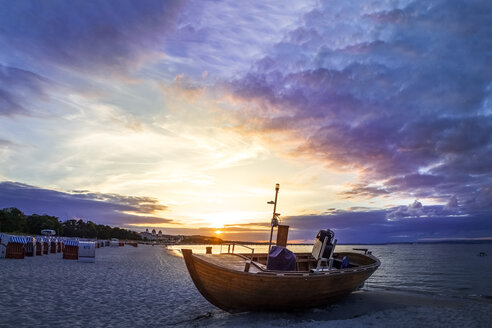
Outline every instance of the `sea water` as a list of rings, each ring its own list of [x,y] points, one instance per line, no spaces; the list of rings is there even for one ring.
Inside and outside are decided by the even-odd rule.
[[[481,298],[492,299],[492,243],[487,244],[399,244],[377,245],[338,245],[335,251],[353,251],[353,248],[366,248],[381,261],[381,266],[365,283],[364,290],[385,290],[415,293],[420,293],[463,298]],[[213,253],[220,253],[221,245],[181,245],[167,247],[179,255],[179,248],[191,248],[196,253],[205,253],[206,246],[213,246]],[[312,245],[289,245],[288,248],[294,252],[308,252],[312,251]],[[255,249],[255,253],[266,253],[268,245],[247,245]],[[249,253],[249,249],[236,245],[235,252]],[[227,252],[227,246],[222,246],[222,252]],[[482,251],[488,256],[478,256]]]
[[[96,249],[96,263],[81,263],[77,261],[63,260],[61,253],[45,256],[27,257],[23,260],[0,260],[0,327],[65,327],[70,326],[95,327],[155,327],[159,326],[186,327],[338,327],[403,327],[415,327],[415,320],[419,320],[418,327],[489,327],[492,320],[491,279],[492,245],[419,245],[352,246],[343,245],[337,246],[337,251],[348,251],[354,247],[370,249],[382,262],[381,267],[368,279],[364,288],[370,292],[356,294],[343,304],[336,304],[320,308],[276,313],[248,313],[230,314],[215,307],[202,297],[191,280],[183,259],[177,256],[180,248],[191,248],[196,252],[205,252],[206,245],[164,247],[160,246],[140,245],[136,248],[127,246],[116,248],[108,247]],[[413,300],[413,306],[388,308],[388,300],[378,301],[382,294],[402,295],[406,298],[408,293],[418,294],[416,298],[432,299],[423,304]],[[429,302],[434,302],[435,297],[421,297],[423,293],[455,297],[458,305],[449,307],[429,306]],[[288,246],[296,252],[309,252],[312,246]],[[266,246],[253,245],[255,252],[266,252]],[[402,293],[378,293],[382,289],[406,292]],[[476,255],[480,252],[486,252],[488,256],[480,257]],[[214,252],[220,252],[220,246],[214,246]],[[235,251],[242,251],[237,245]]]
[[[399,245],[371,246],[373,253],[382,261],[382,265],[375,273],[368,282],[368,288],[415,292],[420,292],[445,296],[492,299],[492,244],[414,244],[410,245]],[[485,252],[489,256],[479,256],[480,252]]]

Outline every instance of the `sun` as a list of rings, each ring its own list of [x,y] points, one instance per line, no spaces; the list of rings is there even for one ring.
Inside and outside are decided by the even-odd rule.
[[[222,235],[222,231],[218,230],[216,230],[215,233],[216,234],[220,235],[221,233]]]

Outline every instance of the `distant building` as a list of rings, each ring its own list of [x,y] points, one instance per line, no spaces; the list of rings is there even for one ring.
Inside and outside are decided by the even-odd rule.
[[[150,233],[148,229],[147,228],[146,231],[140,233],[142,239],[150,241],[156,241],[168,244],[175,244],[180,242],[183,240],[183,236],[167,235],[163,234],[161,230],[159,230],[158,234],[154,228],[151,233]]]
[[[149,228],[148,230],[147,228],[145,232],[141,232],[140,234],[142,239],[152,240],[156,240],[156,238],[155,233],[153,234],[149,232]],[[153,231],[155,232],[155,230]]]

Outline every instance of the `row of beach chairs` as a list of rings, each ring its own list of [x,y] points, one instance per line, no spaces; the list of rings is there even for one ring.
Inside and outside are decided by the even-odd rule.
[[[78,260],[84,262],[95,262],[95,249],[109,246],[118,247],[124,246],[126,244],[116,239],[110,240],[104,240],[86,241],[70,238],[47,236],[39,236],[35,237],[27,236],[20,236],[4,234],[0,234],[0,258],[15,259],[22,259],[29,257],[46,255],[63,252],[63,259],[72,260]],[[130,243],[132,246],[137,247],[137,243]]]

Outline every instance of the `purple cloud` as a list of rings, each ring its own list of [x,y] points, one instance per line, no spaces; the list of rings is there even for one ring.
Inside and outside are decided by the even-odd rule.
[[[161,71],[169,71],[169,66],[179,74],[183,73],[196,77],[204,83],[209,83],[218,79],[233,76],[247,70],[253,61],[269,48],[273,42],[278,42],[282,37],[285,30],[291,25],[297,23],[299,15],[313,6],[314,1],[285,1],[281,4],[258,1],[239,2],[235,1],[190,1],[181,10],[177,19],[175,32],[166,38],[165,49],[170,58],[164,60],[160,65]],[[205,77],[201,75],[206,72]]]
[[[65,115],[73,105],[75,114],[95,97],[101,97],[97,103],[115,105],[119,110],[151,120],[165,114],[167,104],[153,104],[155,80],[169,82],[177,76],[186,83],[179,84],[180,89],[201,90],[208,96],[223,96],[222,86],[245,105],[235,102],[231,120],[246,131],[279,136],[279,143],[293,139],[296,147],[285,147],[295,156],[301,155],[314,158],[333,168],[359,172],[359,179],[340,195],[348,198],[401,196],[449,201],[445,208],[404,206],[384,211],[343,212],[332,210],[325,216],[298,217],[301,229],[292,233],[309,237],[324,222],[331,222],[350,239],[384,231],[386,239],[407,227],[414,237],[430,236],[415,226],[444,230],[448,235],[466,228],[479,235],[472,223],[489,227],[484,215],[492,209],[492,86],[491,55],[492,44],[491,5],[488,1],[411,1],[387,2],[363,0],[349,2],[327,1],[316,4],[297,2],[277,6],[265,3],[156,1],[71,1],[53,0],[46,2],[22,0],[0,3],[0,45],[4,51],[0,56],[0,114],[8,128],[13,115],[30,114],[35,106],[67,121],[38,122],[34,129],[26,119],[23,142],[38,128],[43,132],[32,134],[32,140],[39,141],[46,131],[56,131],[60,124],[79,124],[80,115]],[[153,216],[134,216],[123,212],[151,213],[165,208],[152,198],[93,193],[87,191],[59,192],[5,181],[0,185],[5,206],[18,206],[25,211],[41,212],[52,207],[60,218],[82,216],[116,224],[169,221]],[[51,156],[58,142],[65,142],[64,135],[56,134],[57,140],[49,138],[36,145],[36,156]],[[2,148],[22,143],[7,128],[0,142]],[[107,83],[114,73],[133,78],[151,77],[142,83],[130,84],[118,78]],[[31,163],[32,155],[20,159]],[[356,223],[369,228],[357,230]],[[23,176],[34,176],[32,172],[23,172]],[[64,89],[56,89],[54,80]]]
[[[355,243],[377,243],[422,241],[434,239],[438,240],[462,238],[492,238],[492,223],[486,213],[478,212],[468,215],[464,214],[456,209],[452,210],[447,209],[443,206],[424,206],[417,201],[408,206],[393,208],[386,210],[338,211],[325,215],[295,216],[284,218],[281,222],[290,226],[289,239],[314,240],[317,230],[329,228],[334,230],[339,241],[346,244]]]
[[[319,229],[333,229],[339,242],[344,244],[359,243],[376,243],[409,242],[436,240],[471,239],[492,238],[492,221],[489,220],[488,213],[482,211],[466,212],[460,207],[436,205],[427,206],[416,200],[407,206],[399,206],[382,210],[366,208],[356,208],[349,210],[328,209],[326,213],[322,214],[291,216],[281,217],[281,224],[290,225],[289,240],[312,242]],[[264,221],[240,224],[228,225],[221,229],[221,238],[233,240],[268,240],[270,225],[269,219]],[[167,231],[184,234],[201,233],[213,234],[216,229],[209,228],[191,229],[176,227]]]
[[[327,2],[305,15],[303,25],[292,31],[245,75],[229,82],[228,89],[247,104],[241,123],[245,129],[268,133],[272,131],[287,133],[304,142],[292,153],[314,157],[337,169],[358,169],[364,178],[342,194],[346,196],[375,196],[397,193],[406,196],[440,198],[444,201],[456,194],[465,204],[472,203],[484,189],[492,186],[492,112],[490,107],[492,71],[484,69],[491,66],[492,29],[488,17],[492,7],[487,1],[461,1],[452,3],[444,1],[416,1],[398,8],[391,8],[384,4],[356,5],[350,8],[338,2]]]
[[[155,224],[172,222],[172,220],[158,217],[151,215],[156,211],[166,210],[166,206],[160,204],[155,198],[147,197],[126,196],[114,194],[90,193],[86,191],[63,192],[47,189],[39,188],[16,182],[0,182],[0,208],[15,207],[27,214],[46,214],[59,217],[62,221],[74,218],[81,218],[85,220],[91,220],[99,224],[105,224],[115,226],[122,226],[130,224]],[[140,215],[129,214],[135,213]]]
[[[0,64],[0,115],[11,116],[15,114],[27,114],[30,112],[28,102],[28,98],[36,98],[41,99],[46,96],[44,90],[48,85],[49,80],[39,75],[29,71],[14,67],[7,66]]]
[[[125,0],[116,2],[99,0],[87,2],[79,0],[71,1],[55,0],[43,2],[23,0],[14,2],[1,2],[0,7],[0,43],[8,45],[13,51],[17,51],[30,58],[34,65],[41,63],[97,73],[103,65],[106,75],[108,70],[123,71],[129,66],[133,64],[150,49],[157,50],[161,45],[164,35],[174,27],[176,16],[184,1],[167,1],[147,0],[138,2]]]
[[[402,206],[398,207],[391,211],[386,214],[386,219],[389,220],[394,220],[412,218],[416,218],[420,217],[424,215],[424,210],[422,204],[422,203],[417,200],[407,206]]]

